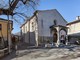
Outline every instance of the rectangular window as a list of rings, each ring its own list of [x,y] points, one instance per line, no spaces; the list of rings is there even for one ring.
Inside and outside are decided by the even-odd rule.
[[[34,30],[34,23],[32,21],[32,30]]]
[[[25,27],[26,29],[26,33],[27,31],[27,26]]]
[[[2,30],[2,25],[0,23],[0,30]]]
[[[43,29],[43,20],[41,20],[41,25]]]

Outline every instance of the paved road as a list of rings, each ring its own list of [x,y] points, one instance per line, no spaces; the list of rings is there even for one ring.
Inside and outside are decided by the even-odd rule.
[[[13,51],[8,55],[4,56],[5,57],[0,58],[0,60],[18,60],[15,58],[19,57],[16,55],[16,52],[15,50]],[[18,45],[18,50],[16,51],[20,50],[28,49],[25,47],[28,46],[24,43],[19,42]]]
[[[4,57],[4,58],[0,59],[0,60],[41,60],[42,58],[43,60],[53,60],[55,57],[58,57],[59,56],[60,58],[59,59],[58,58],[54,60],[60,60],[60,59],[62,60],[62,59],[64,60],[65,58],[64,58],[65,56],[64,55],[69,55],[69,56],[66,57],[67,60],[69,60],[71,58],[70,56],[74,57],[76,53],[76,57],[80,57],[80,54],[77,54],[78,52],[80,52],[80,46],[76,48],[76,46],[69,46],[68,48],[67,47],[66,48],[64,47],[64,48],[54,48],[54,49],[50,49],[48,48],[48,49],[45,49],[45,48],[39,48],[38,50],[37,48],[34,48],[35,47],[31,48],[30,47],[28,48],[26,44],[21,44],[19,43],[19,46],[18,47],[19,49],[18,49],[18,52],[19,52],[18,56],[16,55],[16,51],[14,51],[12,53]],[[60,57],[60,56],[63,56],[63,58]],[[70,55],[70,54],[72,54]],[[49,59],[49,58],[51,58]],[[57,54],[57,55],[56,55]],[[53,57],[54,57],[54,58]],[[34,58],[34,59],[33,58]],[[68,58],[68,59],[67,58]]]
[[[8,55],[7,55],[0,59],[1,60],[10,60],[14,58],[16,58],[16,52],[14,50],[13,52]]]

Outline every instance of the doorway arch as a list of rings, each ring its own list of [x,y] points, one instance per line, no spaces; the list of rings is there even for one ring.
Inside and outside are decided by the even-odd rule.
[[[66,44],[64,43],[66,43],[66,39],[67,31],[65,28],[61,28],[59,32],[60,34],[60,43]]]
[[[55,28],[53,28],[53,42],[56,43],[57,43],[57,37],[58,37],[57,33],[57,29]]]

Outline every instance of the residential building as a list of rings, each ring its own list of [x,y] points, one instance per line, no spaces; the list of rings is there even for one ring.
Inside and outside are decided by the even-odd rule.
[[[25,40],[23,41],[27,43],[27,44],[39,46],[46,44],[47,42],[52,43],[50,42],[55,43],[53,42],[60,44],[60,40],[59,42],[61,35],[65,35],[66,37],[67,33],[66,30],[67,32],[67,27],[66,26],[67,22],[62,16],[56,9],[51,9],[53,10],[38,10],[34,12],[33,16],[29,19],[20,27],[21,29],[22,40]]]
[[[75,20],[71,22],[70,22],[67,24],[68,30],[69,41],[72,43],[74,43],[78,40],[80,40],[80,26],[79,28],[80,24],[80,16],[77,16]]]
[[[9,21],[5,19],[0,18],[0,51],[3,51],[3,53],[5,49],[10,50],[9,48],[11,47],[11,32],[13,29],[13,21],[9,20]]]

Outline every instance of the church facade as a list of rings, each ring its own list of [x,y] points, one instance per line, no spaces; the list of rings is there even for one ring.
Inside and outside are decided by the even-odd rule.
[[[67,27],[66,26],[67,22],[62,16],[56,9],[52,9],[54,10],[41,10],[35,11],[33,16],[24,23],[21,27],[21,32],[22,38],[26,43],[30,45],[41,46],[47,43],[56,43],[58,46],[61,42],[61,40],[63,44],[64,43],[65,45],[65,41],[64,41],[66,37],[67,33]]]

